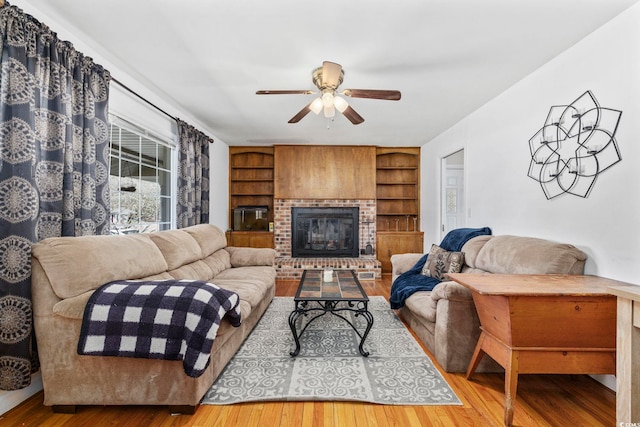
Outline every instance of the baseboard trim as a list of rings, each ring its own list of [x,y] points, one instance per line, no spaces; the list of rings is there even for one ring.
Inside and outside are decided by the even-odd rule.
[[[0,415],[4,414],[20,404],[35,394],[43,389],[42,381],[40,372],[33,374],[31,380],[31,384],[27,387],[23,389],[12,391],[0,391]]]

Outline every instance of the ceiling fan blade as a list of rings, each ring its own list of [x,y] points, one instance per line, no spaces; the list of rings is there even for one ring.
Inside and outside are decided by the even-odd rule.
[[[352,124],[357,125],[363,122],[364,122],[364,118],[357,113],[351,106],[347,106],[345,110],[342,113]]]
[[[303,118],[311,111],[310,107],[312,103],[309,103],[287,122],[290,123],[297,123]]]
[[[314,94],[315,92],[311,90],[259,90],[255,92],[258,95],[270,95],[295,94]]]
[[[378,99],[387,100],[401,100],[401,92],[396,90],[385,90],[363,89],[346,89],[341,93],[348,97],[358,98]]]
[[[325,87],[337,88],[340,83],[340,79],[342,71],[342,68],[340,64],[335,63],[327,61],[323,61],[322,80],[322,86]]]

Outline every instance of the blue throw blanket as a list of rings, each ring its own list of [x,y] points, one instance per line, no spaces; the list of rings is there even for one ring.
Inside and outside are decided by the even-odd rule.
[[[420,291],[431,291],[441,281],[436,278],[431,277],[420,274],[429,254],[425,254],[419,260],[411,269],[401,274],[392,285],[390,297],[390,304],[392,309],[398,309],[404,306],[406,299],[414,293]],[[462,228],[451,230],[443,239],[439,246],[444,249],[451,252],[459,252],[467,241],[474,237],[485,235],[491,235],[491,230],[488,226],[481,228]]]
[[[186,375],[199,377],[209,364],[211,350],[220,323],[225,316],[235,328],[241,324],[239,297],[236,293],[203,281],[169,279],[157,281],[115,281],[102,286],[93,293],[85,308],[78,348],[79,355],[117,356],[172,360],[182,360]]]

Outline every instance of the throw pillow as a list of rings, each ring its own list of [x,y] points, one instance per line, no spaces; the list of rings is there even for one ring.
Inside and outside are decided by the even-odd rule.
[[[443,249],[434,243],[430,250],[426,261],[421,273],[426,276],[433,277],[441,280],[445,280],[445,273],[457,273],[461,271],[464,263],[464,252],[450,252]]]

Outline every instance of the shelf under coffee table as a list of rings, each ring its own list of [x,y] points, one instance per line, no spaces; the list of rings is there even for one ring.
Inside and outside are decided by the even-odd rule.
[[[364,291],[353,270],[332,270],[332,281],[324,281],[324,270],[304,270],[294,299],[295,307],[289,317],[289,325],[293,334],[296,346],[295,350],[289,353],[294,357],[300,353],[300,338],[306,330],[316,319],[329,314],[343,319],[357,334],[360,338],[359,351],[364,357],[370,354],[363,349],[364,343],[373,325],[374,319],[368,308],[369,299]],[[365,331],[361,333],[347,316],[349,312],[355,313],[356,317],[361,316],[366,320],[367,324]],[[302,322],[297,322],[300,317],[312,315],[308,322],[302,326]]]

